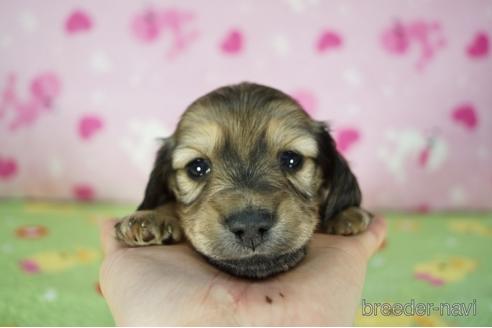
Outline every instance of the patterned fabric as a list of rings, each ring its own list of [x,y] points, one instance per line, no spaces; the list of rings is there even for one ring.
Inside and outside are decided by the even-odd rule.
[[[34,1],[0,1],[0,196],[17,196],[138,201],[142,194],[157,145],[156,138],[171,134],[181,113],[193,99],[221,85],[246,80],[275,86],[294,96],[314,118],[330,122],[340,150],[349,160],[362,185],[367,207],[426,211],[440,209],[492,209],[492,61],[490,53],[492,26],[492,3],[486,0],[426,1],[337,1],[301,0],[241,2],[222,0],[204,1],[126,1],[115,5],[114,1]]]
[[[105,326],[114,324],[108,309],[98,287],[98,270],[102,255],[99,243],[97,227],[98,220],[122,215],[130,211],[131,207],[102,204],[86,205],[70,203],[18,202],[2,202],[0,206],[0,265],[2,272],[0,283],[0,326]],[[383,247],[370,262],[363,297],[366,303],[411,304],[412,300],[416,303],[452,304],[463,303],[470,312],[468,316],[450,315],[433,311],[427,315],[369,315],[369,308],[357,312],[356,324],[360,326],[370,325],[383,326],[490,326],[492,322],[492,264],[489,251],[492,243],[492,214],[414,215],[388,214],[389,234]],[[475,304],[475,316],[469,304]]]

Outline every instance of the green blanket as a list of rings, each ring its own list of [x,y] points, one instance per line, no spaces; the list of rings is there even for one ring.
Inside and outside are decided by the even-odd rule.
[[[430,326],[439,325],[492,325],[492,214],[386,214],[390,229],[388,238],[384,246],[370,262],[363,298],[355,323],[361,325]],[[97,222],[101,219],[121,216],[130,212],[133,207],[120,205],[2,201],[0,205],[0,326],[60,325],[105,326],[114,324],[106,304],[99,291],[98,282],[98,270],[101,259]],[[430,306],[418,303],[435,303]]]

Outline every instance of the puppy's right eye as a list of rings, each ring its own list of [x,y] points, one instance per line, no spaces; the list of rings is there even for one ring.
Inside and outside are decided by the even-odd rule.
[[[208,174],[211,170],[210,165],[208,161],[202,158],[196,158],[190,162],[186,165],[186,169],[189,176],[193,179],[197,179],[202,177]]]

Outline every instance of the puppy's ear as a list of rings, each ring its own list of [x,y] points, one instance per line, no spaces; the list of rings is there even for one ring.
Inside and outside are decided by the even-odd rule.
[[[153,169],[151,173],[146,187],[144,199],[137,209],[140,210],[147,210],[154,209],[164,204],[175,200],[175,197],[169,186],[169,180],[172,170],[172,161],[171,157],[174,146],[174,141],[171,136],[170,138],[163,139],[163,144],[157,153]]]
[[[318,162],[322,169],[323,177],[323,183],[321,189],[323,197],[320,210],[321,218],[321,227],[326,226],[326,222],[342,211],[350,207],[359,207],[362,199],[360,189],[356,178],[351,171],[347,162],[337,150],[335,142],[327,130],[326,124],[318,121],[317,132],[317,139],[319,150]]]

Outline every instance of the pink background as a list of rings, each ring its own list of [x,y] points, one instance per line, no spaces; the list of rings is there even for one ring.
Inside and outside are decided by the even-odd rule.
[[[261,1],[0,1],[0,197],[23,196],[66,199],[140,201],[157,145],[155,138],[171,134],[182,111],[195,98],[221,85],[247,80],[274,86],[296,97],[314,118],[330,121],[340,149],[349,160],[360,181],[368,207],[416,210],[492,209],[492,63],[490,44],[492,33],[492,1],[323,1],[317,0]]]

